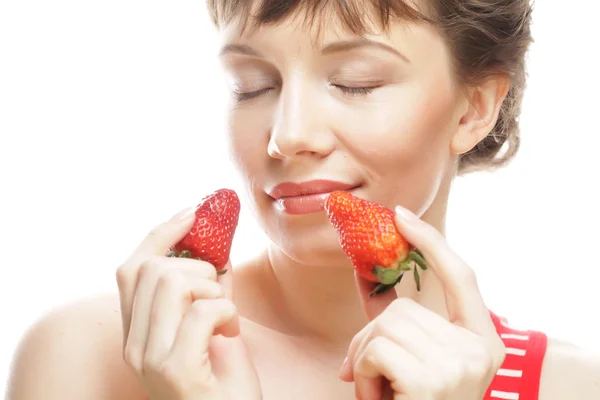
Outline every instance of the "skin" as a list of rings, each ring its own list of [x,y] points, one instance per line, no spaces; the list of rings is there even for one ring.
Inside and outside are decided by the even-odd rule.
[[[193,220],[181,215],[156,227],[116,272],[120,296],[90,299],[55,311],[34,325],[23,339],[14,361],[8,395],[10,400],[83,398],[92,399],[145,399],[180,399],[333,399],[478,399],[505,356],[492,328],[472,270],[448,246],[443,238],[447,201],[459,156],[481,141],[493,127],[510,81],[497,75],[475,87],[459,87],[450,69],[450,55],[442,39],[430,28],[420,25],[394,24],[389,34],[371,35],[367,39],[388,45],[403,56],[372,46],[322,53],[322,49],[336,42],[358,39],[332,23],[316,41],[291,20],[240,37],[237,24],[222,27],[222,44],[245,45],[222,54],[223,65],[238,92],[260,91],[257,96],[239,102],[233,95],[229,115],[229,141],[234,160],[247,185],[252,210],[272,241],[264,253],[218,278],[209,264],[198,261],[164,258],[167,248],[183,236]],[[416,292],[414,281],[407,277],[394,291],[367,302],[368,284],[356,278],[324,213],[293,216],[279,210],[265,191],[284,181],[302,181],[324,177],[360,185],[354,194],[393,208],[400,204],[397,228],[422,250],[432,268],[422,275],[422,292]],[[573,397],[583,400],[600,398],[600,360],[571,345],[551,340],[543,366],[540,399],[549,400]],[[347,94],[338,87],[379,86],[368,94]],[[379,385],[383,376],[390,382],[384,396]],[[467,374],[457,374],[465,364],[472,367]],[[177,329],[190,333],[177,336]],[[261,55],[249,55],[249,48]]]

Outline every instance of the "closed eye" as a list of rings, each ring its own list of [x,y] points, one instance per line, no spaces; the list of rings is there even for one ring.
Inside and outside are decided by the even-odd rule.
[[[354,96],[365,96],[369,94],[379,87],[378,86],[366,87],[350,87],[341,85],[333,84],[334,87],[342,92],[347,95]]]
[[[258,90],[247,92],[235,92],[237,102],[238,101],[239,102],[255,98],[259,96],[272,90],[274,89],[270,87]]]

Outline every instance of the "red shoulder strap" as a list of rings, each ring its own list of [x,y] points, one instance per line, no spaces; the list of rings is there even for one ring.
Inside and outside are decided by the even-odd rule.
[[[505,319],[490,312],[497,331],[506,346],[506,356],[503,364],[497,373],[486,393],[484,400],[538,400],[542,366],[547,346],[547,336],[542,332],[527,330],[521,330],[510,327]]]

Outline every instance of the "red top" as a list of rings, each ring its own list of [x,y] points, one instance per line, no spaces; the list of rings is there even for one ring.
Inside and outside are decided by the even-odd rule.
[[[498,371],[483,400],[538,400],[542,365],[547,347],[547,337],[544,333],[530,330],[521,330],[510,327],[505,318],[498,316],[491,312],[492,319],[498,333],[506,346],[506,355],[504,363]]]

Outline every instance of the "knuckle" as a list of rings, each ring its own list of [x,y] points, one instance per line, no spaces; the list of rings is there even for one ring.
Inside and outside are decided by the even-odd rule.
[[[463,378],[467,376],[468,366],[466,362],[462,359],[454,358],[450,357],[444,361],[444,369],[446,372],[447,380],[446,378],[444,387],[455,386],[462,382]]]
[[[478,290],[479,286],[477,275],[474,269],[472,268],[462,260],[458,259],[457,262],[456,267],[452,273],[456,282],[459,282],[461,287],[465,290]]]
[[[138,373],[142,371],[143,367],[143,361],[142,352],[139,346],[133,344],[127,343],[123,352],[123,357],[126,364]]]
[[[499,338],[498,338],[494,347],[495,349],[494,366],[494,370],[495,370],[501,367],[505,360],[506,356],[506,347],[503,341]]]
[[[167,258],[165,262],[171,263],[175,263],[179,268],[179,270],[185,273],[185,275],[191,278],[198,277],[213,281],[217,281],[217,272],[214,266],[211,264],[202,260],[187,258]]]
[[[206,262],[202,262],[206,265],[207,274],[207,278],[213,281],[217,281],[218,276],[217,275],[217,271],[215,267],[211,264]]]
[[[412,299],[405,297],[399,297],[392,302],[388,308],[396,313],[403,313],[413,309],[414,308],[416,304]]]
[[[383,337],[379,336],[370,341],[366,347],[365,352],[370,360],[373,361],[378,358],[380,354],[384,352],[387,346],[386,340]]]
[[[192,318],[200,318],[209,320],[216,319],[224,315],[234,315],[237,311],[237,309],[231,300],[220,298],[214,299],[201,299],[193,301],[190,308],[189,313]]]
[[[144,372],[147,373],[149,372],[156,373],[160,371],[161,367],[158,361],[154,357],[147,355],[143,358],[142,364]]]
[[[229,299],[222,298],[214,300],[215,301],[221,302],[222,306],[222,313],[230,315],[234,315],[238,313],[238,309],[236,305]]]
[[[470,378],[477,378],[495,373],[496,365],[493,354],[485,343],[479,341],[473,343],[471,349],[471,355],[466,362],[465,369],[465,374]]]
[[[449,393],[453,392],[451,388],[455,386],[454,379],[447,380],[439,379],[434,379],[430,382],[424,382],[421,384],[425,387],[429,387],[430,392],[433,398],[447,398]]]
[[[506,354],[506,345],[504,341],[501,338],[499,334],[495,333],[492,337],[491,342],[491,346],[494,351],[497,355],[498,356],[502,356],[503,358]]]
[[[157,256],[152,256],[142,262],[139,269],[139,279],[145,279],[154,276],[160,272],[161,266],[161,259]]]
[[[387,324],[385,320],[381,315],[379,318],[375,319],[372,323],[373,328],[372,329],[372,334],[376,336],[380,336],[384,334],[386,330],[386,324]]]
[[[191,305],[190,310],[190,314],[192,317],[199,318],[205,316],[208,310],[208,306],[206,301],[204,300],[195,300]]]
[[[358,366],[359,370],[363,370],[364,367],[366,367],[365,363],[371,365],[377,365],[381,360],[382,355],[386,352],[388,345],[387,341],[382,337],[375,337],[366,345],[362,355],[360,355],[356,361]]]
[[[175,291],[183,285],[185,281],[184,275],[179,271],[175,269],[165,269],[160,275],[158,279],[157,286],[157,290]]]
[[[477,275],[474,270],[475,269],[471,268],[468,264],[463,263],[463,268],[462,268],[460,273],[460,277],[462,281],[473,286],[477,286],[478,284],[478,280]]]
[[[177,365],[171,362],[166,362],[162,364],[157,368],[156,373],[167,386],[175,392],[184,392],[185,388],[184,380],[182,379],[182,375],[181,368]]]
[[[119,288],[121,288],[125,285],[127,284],[130,279],[130,266],[127,264],[122,264],[116,269],[115,274],[116,280]]]
[[[493,361],[492,352],[490,347],[484,340],[480,340],[476,342],[474,343],[477,343],[473,347],[475,354],[476,359],[482,360],[484,362],[489,362]]]
[[[212,281],[217,281],[217,272],[215,267],[211,264],[205,261],[201,260],[192,260],[195,264],[192,269],[193,273],[197,275],[201,275]]]
[[[207,297],[213,299],[217,299],[221,298],[225,295],[225,291],[224,287],[220,284],[216,282],[208,280],[203,280],[197,287],[201,288]]]
[[[398,317],[389,314],[384,316],[383,314],[378,318],[372,322],[373,326],[371,336],[376,337],[374,338],[381,337],[386,337],[391,335],[391,330],[398,319]],[[402,330],[400,332],[396,332],[395,335],[396,337]]]

